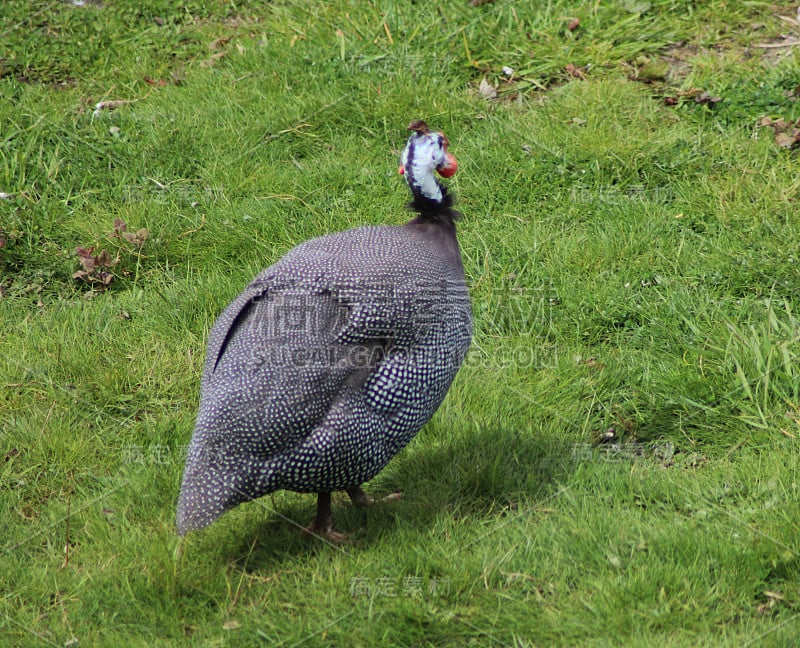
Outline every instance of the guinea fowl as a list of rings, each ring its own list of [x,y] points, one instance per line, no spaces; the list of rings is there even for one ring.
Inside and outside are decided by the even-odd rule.
[[[180,534],[207,526],[234,506],[281,489],[318,494],[317,512],[307,531],[342,540],[332,527],[331,491],[346,490],[355,505],[364,506],[369,500],[360,485],[375,476],[399,450],[406,446],[441,404],[466,354],[472,334],[470,305],[454,223],[460,214],[452,208],[453,198],[433,173],[449,178],[458,168],[445,136],[418,120],[408,127],[413,131],[402,154],[400,169],[413,195],[409,207],[417,215],[403,226],[365,226],[306,241],[261,273],[220,315],[211,331],[202,380],[199,412],[189,448],[177,509],[177,527]]]

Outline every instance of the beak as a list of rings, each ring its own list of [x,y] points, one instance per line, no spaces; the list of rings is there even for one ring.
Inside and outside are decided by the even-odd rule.
[[[449,178],[455,174],[458,168],[458,164],[456,158],[449,153],[445,153],[445,162],[437,168],[437,171],[442,177]]]

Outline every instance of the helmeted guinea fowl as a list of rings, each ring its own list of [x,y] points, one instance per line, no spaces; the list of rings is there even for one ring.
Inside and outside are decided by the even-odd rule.
[[[375,476],[416,434],[440,406],[466,354],[472,336],[470,306],[454,222],[459,217],[450,194],[435,178],[434,171],[448,178],[458,168],[445,136],[417,120],[408,127],[413,131],[402,154],[401,168],[413,196],[409,206],[417,215],[403,226],[366,226],[306,241],[263,272],[224,311],[211,330],[202,381],[199,413],[189,447],[177,511],[177,527],[180,534],[204,527],[236,505],[281,489],[318,493],[317,513],[308,530],[333,536],[330,492],[345,489],[356,505],[368,502],[360,485]]]

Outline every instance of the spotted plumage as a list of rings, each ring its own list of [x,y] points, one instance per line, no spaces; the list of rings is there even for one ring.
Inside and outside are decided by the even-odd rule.
[[[233,506],[280,489],[321,494],[313,531],[330,531],[330,491],[347,489],[355,501],[365,497],[359,486],[377,474],[417,433],[439,407],[466,353],[471,339],[470,306],[455,231],[452,198],[433,176],[433,170],[450,176],[456,168],[443,134],[430,132],[423,122],[415,122],[401,161],[417,216],[403,226],[367,226],[314,239],[301,244],[263,272],[222,313],[211,332],[201,387],[200,408],[189,449],[178,505],[177,524],[180,533],[204,527]]]

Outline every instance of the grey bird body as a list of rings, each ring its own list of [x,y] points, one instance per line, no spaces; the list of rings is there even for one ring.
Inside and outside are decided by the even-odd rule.
[[[470,305],[452,219],[447,217],[448,205],[442,218],[419,217],[403,226],[367,226],[303,242],[257,276],[220,316],[211,331],[201,387],[201,404],[190,446],[178,505],[177,525],[179,533],[205,527],[231,507],[280,489],[321,493],[352,489],[373,477],[408,443],[439,407],[468,349],[471,337]]]

